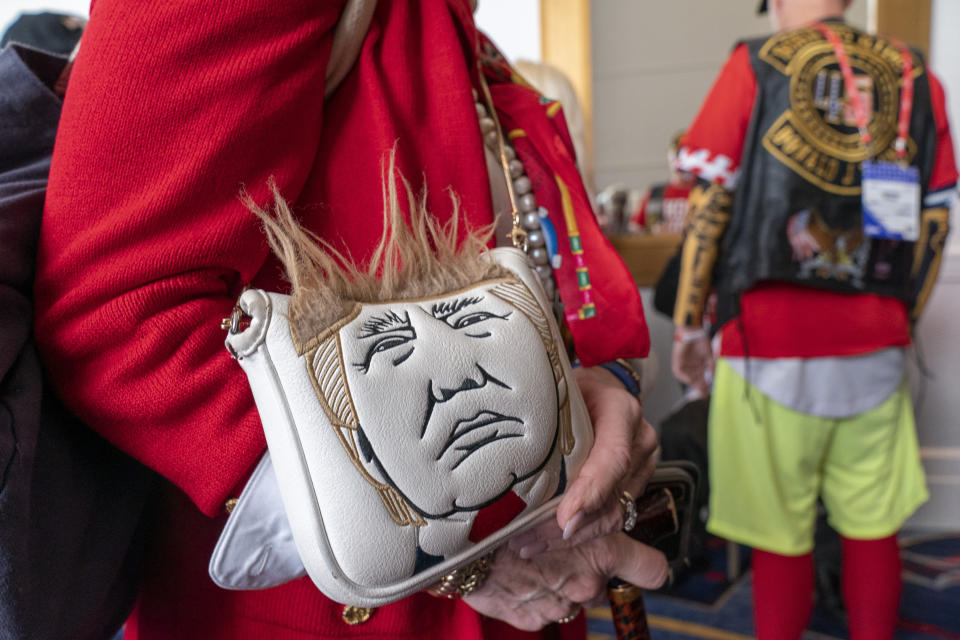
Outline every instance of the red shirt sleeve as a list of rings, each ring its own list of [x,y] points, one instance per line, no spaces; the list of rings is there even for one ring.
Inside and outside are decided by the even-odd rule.
[[[639,209],[634,212],[629,221],[631,231],[640,231],[644,229],[646,225],[647,211],[650,198],[650,191],[649,189],[644,193]]]
[[[715,181],[730,189],[735,187],[743,146],[756,97],[757,87],[756,79],[751,66],[746,45],[741,44],[731,54],[714,83],[696,118],[684,137],[678,154],[677,169],[693,173],[710,182]]]
[[[936,126],[937,138],[934,164],[924,204],[926,208],[945,206],[949,206],[958,181],[958,173],[955,154],[946,113],[946,102],[945,93],[939,81],[933,74],[929,73],[929,80],[934,120]]]
[[[95,430],[181,487],[204,512],[212,515],[264,450],[263,432],[244,376],[225,351],[218,319],[229,313],[241,284],[249,282],[264,264],[268,250],[258,225],[236,199],[243,182],[258,202],[269,201],[264,185],[273,174],[284,196],[295,201],[316,158],[321,125],[325,70],[340,4],[300,0],[234,0],[215,2],[96,0],[68,89],[50,174],[36,282],[36,335],[55,386],[68,405]]]

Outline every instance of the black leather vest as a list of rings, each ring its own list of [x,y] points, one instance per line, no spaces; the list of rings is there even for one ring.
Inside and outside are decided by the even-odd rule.
[[[866,156],[851,110],[846,104],[844,81],[832,47],[817,29],[804,28],[746,42],[758,87],[755,105],[745,144],[730,222],[722,242],[717,274],[721,321],[736,316],[739,295],[761,280],[786,281],[843,292],[870,292],[909,300],[913,243],[865,238],[861,230],[860,165]],[[894,161],[902,73],[900,49],[888,40],[872,36],[838,22],[828,22],[843,41],[861,91],[870,106],[871,153],[878,159]],[[914,52],[915,94],[908,145],[908,163],[920,168],[922,194],[926,192],[935,153],[936,132],[925,65],[919,53]],[[812,256],[796,249],[796,239],[805,231],[822,249]]]

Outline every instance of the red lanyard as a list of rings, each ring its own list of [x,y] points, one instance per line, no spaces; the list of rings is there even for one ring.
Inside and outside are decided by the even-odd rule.
[[[843,75],[846,91],[851,102],[862,141],[869,151],[871,140],[866,111],[860,92],[856,86],[853,71],[843,43],[834,31],[822,23],[813,24],[832,45]],[[914,93],[914,84],[912,55],[903,43],[896,42],[901,53],[903,77],[899,111],[898,134],[895,144],[897,158],[902,161],[906,159],[907,145]]]

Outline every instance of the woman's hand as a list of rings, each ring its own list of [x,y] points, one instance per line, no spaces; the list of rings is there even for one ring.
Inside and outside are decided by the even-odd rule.
[[[672,356],[672,371],[677,380],[687,385],[695,387],[705,397],[710,395],[710,379],[713,374],[714,360],[710,341],[703,329],[688,327],[676,327]]]
[[[581,607],[595,605],[605,594],[607,581],[614,576],[644,588],[659,588],[668,576],[668,566],[663,553],[637,542],[621,531],[566,548],[547,552],[528,559],[522,558],[508,546],[498,548],[484,585],[463,600],[481,614],[499,619],[519,629],[533,631],[578,613]]]
[[[600,366],[587,369],[575,369],[573,373],[593,423],[594,437],[593,447],[576,477],[567,489],[557,509],[557,517],[510,540],[510,547],[522,557],[527,558],[550,549],[567,548],[623,529],[623,509],[619,499],[625,490],[635,497],[641,495],[656,467],[657,434],[643,416],[643,408],[639,400],[628,392],[614,375]]]
[[[579,472],[566,491],[558,507],[556,521],[549,521],[512,539],[508,545],[522,557],[528,558],[548,550],[567,548],[621,530],[623,525],[623,509],[620,503],[621,492],[626,491],[635,497],[641,495],[656,466],[657,438],[652,426],[643,419],[641,405],[638,399],[629,393],[615,376],[602,367],[574,369],[574,374],[593,424],[595,439],[593,446]]]
[[[464,600],[482,614],[500,619],[520,629],[535,630],[574,614],[583,606],[603,597],[608,580],[614,576],[643,588],[658,588],[668,576],[668,565],[662,553],[631,538],[622,532],[623,514],[620,498],[624,489],[634,496],[641,495],[656,466],[657,439],[653,428],[643,419],[641,402],[628,392],[614,375],[602,368],[575,369],[574,373],[593,424],[595,435],[594,444],[578,474],[568,488],[558,508],[557,517],[515,538],[498,550],[484,585]]]

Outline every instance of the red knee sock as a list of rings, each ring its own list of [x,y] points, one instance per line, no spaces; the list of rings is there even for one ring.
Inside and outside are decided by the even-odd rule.
[[[814,578],[813,556],[809,553],[801,556],[785,556],[755,549],[752,554],[755,633],[759,640],[799,640],[809,620],[813,608]]]
[[[900,555],[896,535],[875,540],[856,540],[843,538],[843,591],[851,640],[883,640],[892,638],[896,627],[902,585]]]

